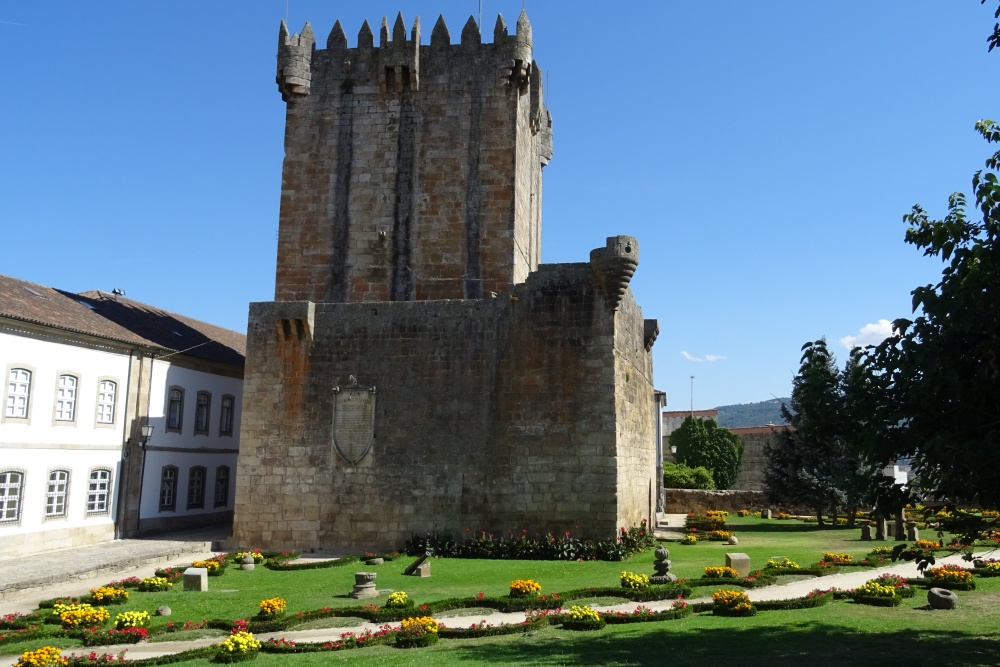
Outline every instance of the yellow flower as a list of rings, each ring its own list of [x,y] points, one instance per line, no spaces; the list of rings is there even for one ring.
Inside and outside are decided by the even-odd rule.
[[[284,612],[287,605],[285,599],[277,597],[262,600],[259,604],[260,612],[266,615],[275,615]]]
[[[401,620],[401,626],[404,633],[412,635],[421,635],[427,633],[437,633],[439,629],[439,625],[437,621],[431,617],[423,616],[425,617],[412,617]]]
[[[61,649],[51,646],[46,646],[38,649],[24,652],[18,661],[13,667],[54,667],[68,664],[68,660],[61,656]]]
[[[636,574],[631,572],[623,571],[620,577],[621,587],[635,590],[645,588],[649,586],[649,577],[645,574]]]
[[[512,582],[510,586],[510,596],[525,596],[540,592],[541,588],[540,584],[532,579],[524,580],[519,579]]]
[[[704,577],[709,578],[739,578],[739,573],[733,568],[726,566],[711,566],[704,568]]]
[[[408,595],[403,591],[395,591],[389,595],[386,604],[387,607],[400,606],[406,606],[409,600]]]

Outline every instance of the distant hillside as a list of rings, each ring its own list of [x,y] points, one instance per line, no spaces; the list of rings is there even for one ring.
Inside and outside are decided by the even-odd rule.
[[[777,424],[787,423],[780,414],[781,403],[790,403],[790,398],[779,398],[754,403],[729,405],[717,407],[719,425],[724,427],[731,428],[754,426],[763,426],[770,423]]]

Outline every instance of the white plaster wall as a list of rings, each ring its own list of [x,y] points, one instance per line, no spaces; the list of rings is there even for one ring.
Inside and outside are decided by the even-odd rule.
[[[216,513],[233,509],[242,399],[242,379],[182,367],[167,360],[154,361],[151,383],[149,414],[154,433],[147,447],[140,508],[140,519],[167,518]],[[160,482],[163,466],[173,465],[178,468],[177,500],[174,511],[159,511]],[[168,390],[173,386],[181,387],[184,391],[183,413],[181,433],[168,432],[166,419]],[[195,466],[206,467],[204,504],[202,508],[187,509],[188,484],[190,469]],[[197,395],[201,390],[211,393],[209,428],[207,434],[194,433]],[[213,501],[216,468],[225,464],[230,467],[229,497],[225,507],[216,507]],[[232,435],[220,435],[222,399],[224,395],[234,396]]]
[[[0,524],[0,542],[15,541],[27,551],[70,546],[82,542],[113,538],[117,483],[124,430],[125,398],[127,391],[129,356],[126,351],[85,346],[50,337],[17,334],[0,329],[0,369],[3,373],[1,416],[5,413],[8,374],[11,367],[26,367],[32,370],[28,423],[0,419],[0,470],[17,469],[25,474],[19,522]],[[85,511],[90,471],[96,468],[106,468],[112,472],[108,512],[90,515]],[[44,518],[49,473],[56,468],[70,472],[66,513],[64,517]],[[75,416],[73,422],[54,422],[54,409],[58,376],[68,373],[78,378]],[[112,425],[98,424],[96,418],[99,377],[118,382],[114,421]]]

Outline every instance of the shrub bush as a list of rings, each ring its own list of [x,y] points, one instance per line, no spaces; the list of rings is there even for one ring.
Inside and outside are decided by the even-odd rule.
[[[703,466],[690,467],[684,464],[665,462],[663,464],[664,486],[668,488],[714,490],[715,486],[712,471]]]

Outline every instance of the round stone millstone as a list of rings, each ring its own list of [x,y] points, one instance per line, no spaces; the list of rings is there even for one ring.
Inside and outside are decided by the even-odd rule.
[[[934,609],[956,609],[958,596],[952,590],[941,588],[930,588],[927,595],[929,605]]]

